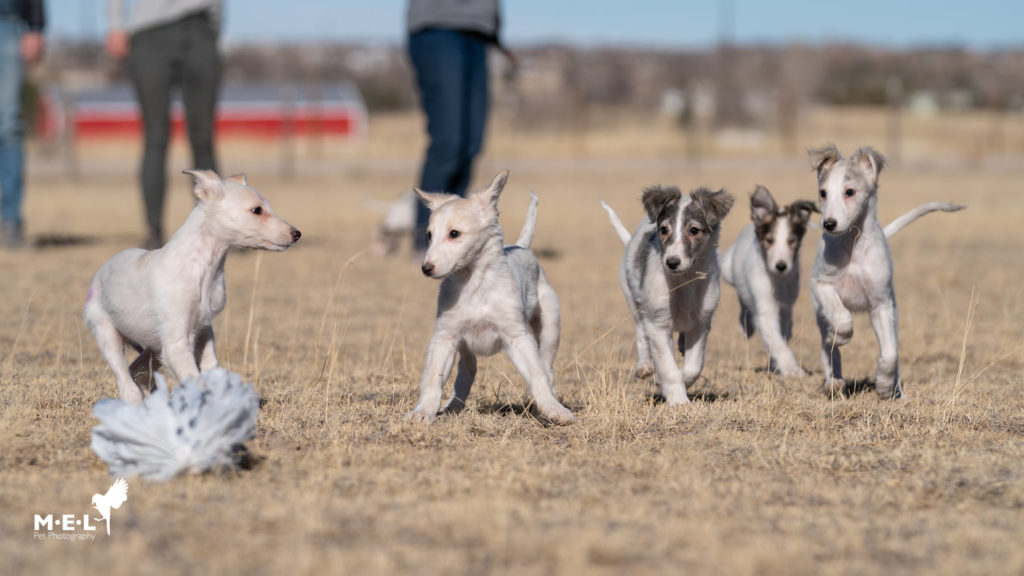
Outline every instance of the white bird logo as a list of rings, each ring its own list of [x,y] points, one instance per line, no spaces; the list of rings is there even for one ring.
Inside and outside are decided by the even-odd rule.
[[[123,503],[127,500],[127,492],[128,486],[126,481],[122,478],[118,478],[105,494],[93,494],[92,499],[93,507],[100,513],[102,518],[106,523],[107,534],[109,537],[110,531],[110,515],[111,509],[119,509]]]

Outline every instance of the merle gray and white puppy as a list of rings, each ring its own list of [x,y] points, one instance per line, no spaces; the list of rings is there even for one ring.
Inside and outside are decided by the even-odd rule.
[[[778,205],[768,189],[759,185],[751,197],[751,223],[744,227],[734,244],[721,257],[722,279],[736,288],[740,303],[740,326],[748,338],[757,330],[769,352],[771,369],[787,377],[807,376],[787,344],[792,334],[792,309],[799,293],[799,252],[811,213],[819,211],[812,201],[798,200],[784,207]]]
[[[734,198],[723,190],[714,191],[701,187],[684,196],[678,188],[655,186],[644,190],[642,200],[647,216],[632,236],[611,208],[602,201],[620,240],[627,246],[620,270],[620,283],[636,324],[638,360],[636,375],[644,378],[654,372],[663,396],[669,405],[688,403],[687,386],[694,383],[702,372],[707,337],[720,295],[717,249],[721,223],[733,204]],[[678,348],[684,355],[682,369],[676,364],[673,343],[673,332],[678,332]]]

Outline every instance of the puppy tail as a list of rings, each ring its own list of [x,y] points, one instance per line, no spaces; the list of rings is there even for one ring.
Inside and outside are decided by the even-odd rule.
[[[600,200],[601,205],[608,214],[611,223],[621,241],[624,245],[628,245],[631,238],[631,234],[623,224],[616,212],[602,200]]]
[[[931,212],[937,211],[954,212],[964,209],[965,206],[942,202],[931,202],[919,206],[900,216],[885,227],[884,231],[886,238],[892,237],[896,233],[919,218]]]
[[[537,209],[539,199],[535,193],[531,190],[530,194],[531,198],[526,217],[518,238],[515,244],[522,248],[529,249],[532,243],[536,223]]]

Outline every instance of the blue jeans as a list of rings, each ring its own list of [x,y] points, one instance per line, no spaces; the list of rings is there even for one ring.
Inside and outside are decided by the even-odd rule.
[[[488,40],[482,36],[453,30],[429,29],[410,34],[408,47],[420,92],[422,105],[427,119],[427,129],[430,141],[421,173],[420,188],[425,191],[450,193],[465,196],[470,180],[473,161],[482,148],[488,109],[487,54]],[[423,205],[418,203],[415,242],[416,249],[426,249],[425,233],[430,213]]]
[[[21,116],[21,94],[23,78],[23,65],[20,50],[20,39],[25,30],[24,22],[14,17],[0,17],[0,217],[6,227],[21,221],[24,164],[23,147],[23,128]]]

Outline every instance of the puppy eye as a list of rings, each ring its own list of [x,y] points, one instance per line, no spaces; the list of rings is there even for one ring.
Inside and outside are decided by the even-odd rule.
[[[667,236],[669,233],[669,229],[668,227],[663,225],[659,229],[659,234],[663,236]]]
[[[252,208],[251,211],[254,215],[261,215],[263,214],[263,210],[261,206],[259,206]]]
[[[853,197],[856,193],[855,189],[849,188],[845,190],[845,196],[848,197]]]
[[[454,239],[456,239],[460,237],[461,233],[457,230],[451,230],[449,234],[449,238]]]
[[[825,199],[827,195],[827,193],[825,189],[820,189],[819,194],[821,199]]]
[[[695,237],[699,235],[701,231],[700,229],[695,226],[690,228],[688,232],[690,236]]]
[[[429,231],[427,231],[425,235],[428,243],[430,243],[430,242],[432,238],[432,233]]]
[[[791,245],[795,245],[798,241],[798,238],[795,236],[790,236],[788,239],[788,243]]]
[[[768,236],[765,238],[765,242],[770,245],[773,244],[775,240],[773,236]]]

